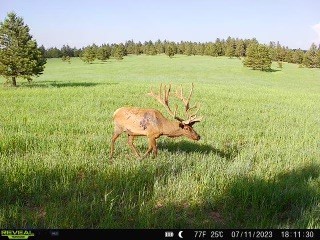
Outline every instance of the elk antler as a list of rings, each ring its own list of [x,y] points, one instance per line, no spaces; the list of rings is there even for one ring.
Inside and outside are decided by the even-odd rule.
[[[180,118],[177,115],[176,117],[177,108],[177,104],[173,113],[171,109],[170,110],[169,101],[169,96],[171,89],[171,84],[169,84],[169,87],[167,91],[167,85],[164,85],[164,96],[163,98],[162,89],[162,84],[160,84],[159,94],[158,95],[153,92],[151,88],[150,90],[150,94],[149,92],[148,95],[154,98],[164,106],[167,110],[170,115],[175,119],[181,122],[184,120]]]
[[[187,124],[193,124],[201,121],[203,117],[197,117],[196,115],[199,110],[200,109],[198,104],[197,104],[192,107],[189,106],[190,101],[193,91],[194,86],[192,82],[192,86],[188,98],[183,97],[183,93],[182,84],[180,88],[180,93],[177,89],[175,96],[179,99],[184,103],[185,107],[185,111],[187,118],[187,120],[182,121],[182,123]],[[196,109],[195,113],[192,114],[190,111],[192,109]]]
[[[149,94],[148,95],[154,98],[164,106],[172,117],[177,120],[184,124],[188,124],[191,125],[202,120],[202,117],[197,117],[196,115],[199,109],[199,105],[197,104],[191,108],[189,104],[193,92],[193,88],[194,86],[192,82],[192,87],[189,95],[186,99],[183,95],[183,90],[181,85],[180,90],[180,91],[176,90],[175,96],[183,102],[185,106],[185,112],[188,120],[184,120],[176,115],[177,111],[177,104],[174,111],[171,110],[169,104],[169,97],[171,89],[171,84],[169,84],[168,90],[166,85],[164,85],[164,90],[162,90],[162,84],[160,84],[160,87],[159,94],[155,94],[151,89]],[[197,110],[193,113],[191,113],[192,108]]]

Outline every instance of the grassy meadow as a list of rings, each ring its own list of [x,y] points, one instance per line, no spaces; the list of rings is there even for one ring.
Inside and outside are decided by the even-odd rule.
[[[189,56],[177,55],[171,59],[164,55],[152,56],[127,56],[121,61],[111,59],[105,62],[84,63],[78,59],[71,59],[71,65],[58,59],[49,59],[43,75],[35,79],[31,85],[21,80],[18,88],[0,86],[0,228],[320,228],[320,70],[301,68],[297,65],[284,63],[281,70],[274,64],[271,72],[254,71],[244,67],[239,59],[230,59],[225,57]],[[168,115],[162,106],[146,95],[152,85],[157,90],[160,83],[172,83],[173,87],[178,87],[181,83],[187,92],[193,82],[195,86],[192,102],[202,103],[198,115],[204,115],[204,121],[193,126],[201,136],[199,143],[182,138],[173,139],[162,137],[158,139],[159,153],[157,158],[136,159],[128,145],[125,134],[121,135],[115,146],[115,155],[113,161],[109,161],[110,140],[113,132],[112,113],[121,106],[135,106],[156,108]],[[141,137],[134,141],[140,152],[146,152],[148,139]]]

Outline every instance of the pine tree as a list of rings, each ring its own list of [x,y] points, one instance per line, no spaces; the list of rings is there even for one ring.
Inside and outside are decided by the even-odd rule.
[[[286,53],[284,61],[289,63],[293,63],[293,52],[294,54],[293,50],[289,50],[287,47],[286,52]]]
[[[71,59],[68,55],[66,56],[62,56],[62,58],[61,58],[63,62],[68,62],[70,65],[71,61]]]
[[[238,40],[236,43],[235,56],[239,58],[242,57],[246,56],[245,55],[245,45],[243,40]]]
[[[46,50],[45,57],[48,58],[59,58],[63,56],[61,52],[58,48],[54,47],[55,48],[50,48]]]
[[[68,45],[63,45],[62,49],[61,47],[61,52],[63,56],[75,57],[74,56],[74,52],[72,48]]]
[[[243,61],[244,66],[250,67],[255,70],[256,69],[263,71],[268,70],[271,68],[271,63],[272,63],[268,47],[262,44],[253,43],[248,46],[245,60]]]
[[[171,43],[166,46],[165,54],[171,58],[175,55],[175,46]]]
[[[156,55],[157,53],[156,49],[152,41],[150,40],[149,42],[145,42],[145,46],[144,47],[145,51],[144,51],[146,55]]]
[[[285,48],[281,46],[279,42],[277,42],[277,45],[275,49],[275,60],[277,61],[281,61],[281,62],[285,60],[286,52],[285,53]]]
[[[9,80],[11,78],[12,83],[13,87],[17,85],[16,81],[18,77],[26,79],[30,82],[33,76],[38,76],[43,73],[44,68],[46,61],[42,52],[37,46],[37,42],[33,40],[31,35],[29,33],[30,29],[24,22],[22,18],[17,16],[14,12],[10,12],[4,22],[0,22],[0,75],[4,77]]]
[[[159,38],[156,43],[155,41],[155,43],[154,46],[156,50],[156,54],[160,54],[164,53],[164,47],[161,41],[160,40]]]
[[[194,54],[197,55],[202,55],[200,56],[204,55],[205,45],[202,43],[194,43],[194,45],[195,45],[193,49],[194,49]]]
[[[204,50],[204,54],[207,55],[217,57],[219,56],[217,46],[216,48],[216,44],[212,43],[207,43]]]
[[[304,54],[302,50],[301,49],[297,49],[299,50],[295,50],[293,53],[292,58],[293,63],[300,64],[302,63]]]
[[[110,58],[111,53],[111,49],[109,45],[106,45],[104,44],[98,48],[97,51],[96,55],[99,60],[104,61]]]
[[[192,44],[193,43],[189,42],[185,44],[184,54],[188,56],[191,56],[193,52],[193,49]]]
[[[272,60],[273,61],[277,61],[276,50],[276,46],[275,42],[271,41],[269,44],[269,48],[270,56]]]
[[[180,41],[182,42],[178,43],[177,48],[177,53],[179,54],[183,54],[187,55],[186,52],[186,47],[189,42]]]
[[[229,37],[228,38],[226,42],[225,53],[225,55],[230,58],[231,58],[235,56],[235,40],[233,38]]]
[[[130,41],[126,41],[125,46],[127,53],[128,54],[134,54],[134,52],[135,44],[133,40],[128,40]]]
[[[125,48],[123,44],[116,44],[113,48],[112,52],[112,56],[118,60],[122,60],[123,58],[126,54]]]
[[[134,54],[139,55],[142,53],[142,46],[141,42],[137,42],[139,43],[135,44],[134,49]]]
[[[85,62],[91,64],[96,58],[96,47],[94,46],[89,46],[85,48],[82,53],[80,58]]]
[[[223,46],[223,43],[218,37],[215,42],[215,44],[217,51],[218,56],[223,56],[225,54]]]
[[[320,66],[320,61],[319,52],[320,52],[317,48],[315,44],[313,43],[310,48],[305,54],[303,60],[303,65],[309,68],[319,68]]]

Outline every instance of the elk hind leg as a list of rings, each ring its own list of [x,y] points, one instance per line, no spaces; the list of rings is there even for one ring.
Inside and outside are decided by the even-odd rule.
[[[140,155],[133,143],[134,139],[135,136],[129,135],[128,136],[128,143],[131,148],[137,157],[140,157]]]
[[[115,128],[114,133],[112,137],[110,151],[110,158],[112,158],[114,153],[114,145],[116,140],[122,132],[123,132],[121,128],[116,125]]]

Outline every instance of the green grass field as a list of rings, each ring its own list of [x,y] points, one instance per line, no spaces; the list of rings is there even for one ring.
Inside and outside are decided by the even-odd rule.
[[[111,60],[86,64],[78,59],[71,59],[71,65],[55,58],[48,60],[44,74],[30,85],[21,80],[18,88],[0,86],[0,228],[320,228],[320,70],[301,68],[293,64],[284,64],[281,70],[274,63],[272,72],[253,71],[242,66],[242,61],[235,59],[177,55],[171,59],[164,55],[156,56],[128,56],[121,61]],[[123,134],[116,143],[114,162],[109,161],[110,140],[113,132],[112,113],[121,106],[135,106],[156,108],[168,115],[161,105],[146,95],[151,86],[157,88],[160,83],[172,83],[174,88],[182,84],[187,91],[193,81],[195,88],[193,103],[201,102],[199,114],[204,116],[204,120],[193,127],[202,137],[198,143],[182,138],[172,139],[164,137],[158,139],[159,153],[157,158],[136,159],[127,144],[127,137]],[[138,148],[143,153],[147,148],[147,138],[141,137],[135,141]]]

